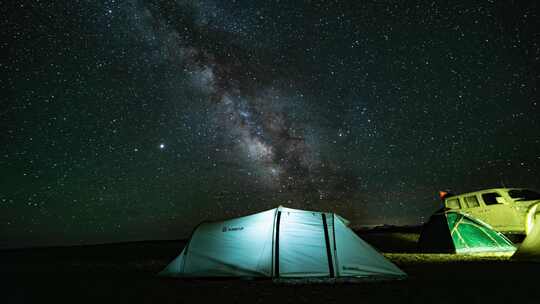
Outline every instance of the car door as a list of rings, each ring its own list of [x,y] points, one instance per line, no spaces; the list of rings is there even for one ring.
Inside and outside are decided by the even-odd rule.
[[[464,205],[466,209],[466,213],[482,220],[485,221],[486,211],[480,204],[478,197],[476,194],[473,194],[462,197],[463,205]]]
[[[507,232],[508,231],[512,231],[517,229],[516,216],[515,211],[510,206],[508,202],[497,192],[485,192],[480,195],[481,202],[485,205],[483,215],[484,221],[491,225],[494,228],[499,231]]]

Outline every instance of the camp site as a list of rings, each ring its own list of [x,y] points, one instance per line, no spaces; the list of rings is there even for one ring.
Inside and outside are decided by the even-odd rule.
[[[349,221],[337,214],[279,207],[239,218],[203,223],[196,227],[188,240],[140,242],[67,247],[0,250],[1,266],[6,278],[3,283],[9,304],[48,301],[63,302],[75,301],[84,303],[107,302],[153,303],[157,302],[176,303],[191,302],[270,303],[278,300],[285,303],[320,303],[348,301],[352,298],[361,298],[363,303],[389,303],[397,301],[401,303],[455,303],[455,289],[447,287],[460,282],[460,295],[468,298],[471,303],[505,303],[518,299],[522,303],[537,303],[533,298],[539,294],[534,277],[540,268],[540,225],[534,225],[522,244],[514,244],[487,224],[456,211],[436,212],[423,227],[385,227],[354,231],[349,228]],[[479,293],[478,288],[487,288],[486,293]]]
[[[480,1],[408,0],[4,0],[1,5],[0,116],[0,304],[86,303],[211,304],[421,303],[450,304],[540,303],[540,0],[484,0]]]

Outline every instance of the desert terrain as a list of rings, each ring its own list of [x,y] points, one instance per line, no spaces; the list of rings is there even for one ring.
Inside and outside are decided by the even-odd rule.
[[[267,279],[175,279],[159,277],[155,274],[180,253],[186,241],[157,241],[66,247],[13,249],[0,251],[2,303],[325,303],[537,303],[540,298],[540,289],[538,285],[539,263],[512,262],[507,255],[462,256],[445,254],[423,254],[416,252],[417,231],[375,231],[358,231],[361,237],[374,246],[409,275],[408,279],[399,281],[341,281],[301,282],[295,283],[274,281]]]

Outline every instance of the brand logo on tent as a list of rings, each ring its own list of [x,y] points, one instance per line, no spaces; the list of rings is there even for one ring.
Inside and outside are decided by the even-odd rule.
[[[222,232],[235,231],[239,231],[244,229],[244,227],[228,227],[224,226],[222,229]]]

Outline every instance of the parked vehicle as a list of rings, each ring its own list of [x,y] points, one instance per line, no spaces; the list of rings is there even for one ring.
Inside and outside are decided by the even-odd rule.
[[[489,224],[495,229],[505,234],[518,234],[525,235],[529,233],[534,223],[534,217],[540,203],[540,193],[529,189],[519,188],[495,188],[455,195],[448,195],[443,197],[445,207],[451,209],[458,209]]]

